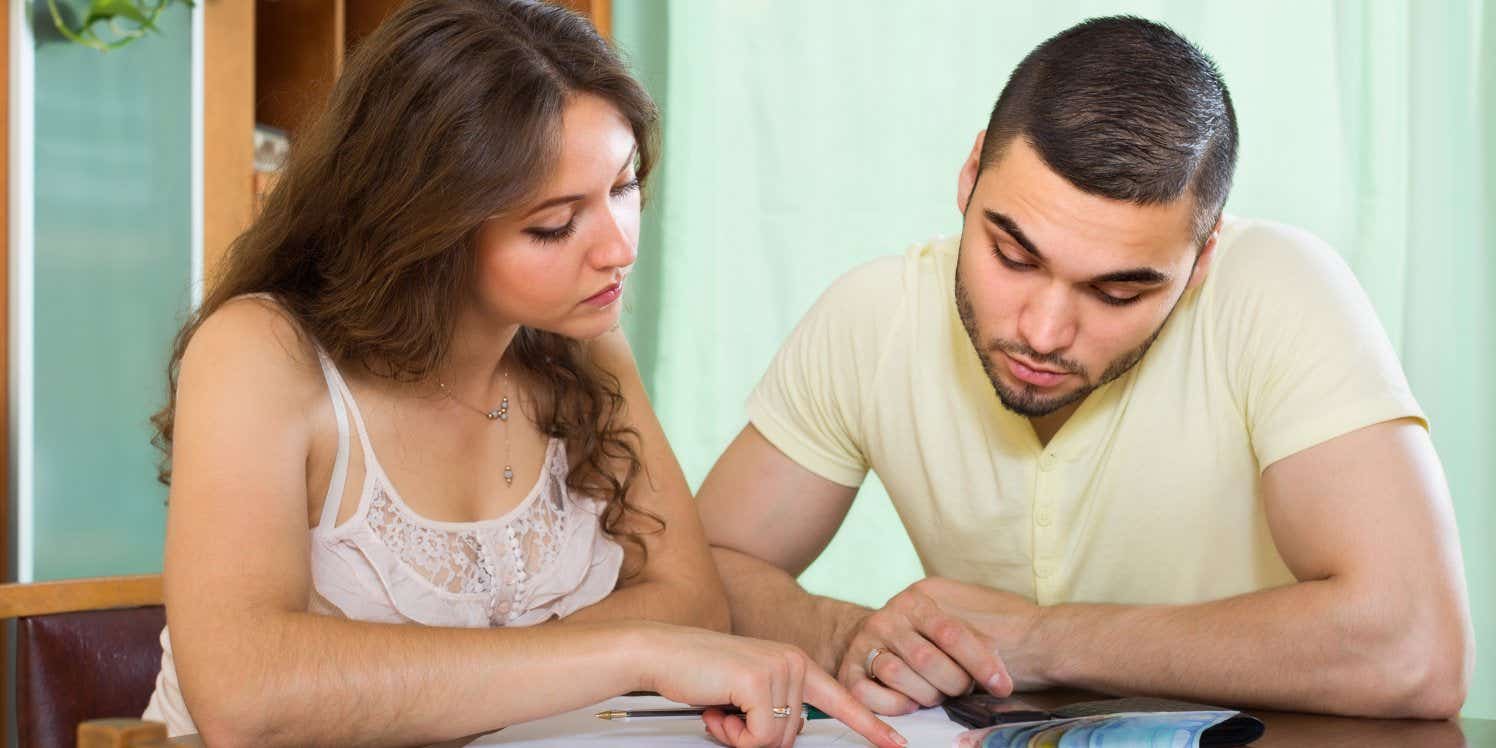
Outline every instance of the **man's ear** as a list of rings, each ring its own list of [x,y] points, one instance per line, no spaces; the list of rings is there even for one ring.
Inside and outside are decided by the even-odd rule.
[[[980,160],[986,133],[985,129],[977,134],[973,147],[967,159],[961,167],[958,178],[957,208],[959,213],[963,215],[971,197],[981,165]]]
[[[1195,261],[1186,290],[1196,288],[1203,283],[1208,274],[1218,242],[1223,221],[1223,217],[1219,216],[1217,220]]]

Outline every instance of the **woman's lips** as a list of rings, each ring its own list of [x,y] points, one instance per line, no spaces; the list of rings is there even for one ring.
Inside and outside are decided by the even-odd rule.
[[[601,308],[609,305],[616,301],[622,294],[622,282],[620,281],[609,286],[598,293],[584,300],[583,303]]]

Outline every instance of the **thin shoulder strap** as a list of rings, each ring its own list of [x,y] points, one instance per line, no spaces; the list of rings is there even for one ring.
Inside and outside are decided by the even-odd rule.
[[[373,469],[372,457],[367,433],[358,407],[334,362],[319,346],[316,352],[327,384],[338,428],[338,446],[332,473],[318,528],[330,528],[335,525],[346,485],[349,454],[349,437],[348,414],[350,410],[364,451],[364,466],[366,471]]]

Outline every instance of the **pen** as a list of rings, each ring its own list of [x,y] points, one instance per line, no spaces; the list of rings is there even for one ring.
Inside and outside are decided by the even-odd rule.
[[[690,707],[655,709],[616,710],[606,710],[594,714],[597,718],[605,720],[621,720],[633,718],[656,717],[696,717],[711,709],[719,710],[730,716],[746,716],[735,706]],[[802,717],[807,720],[832,719],[829,715],[813,706],[803,704]]]

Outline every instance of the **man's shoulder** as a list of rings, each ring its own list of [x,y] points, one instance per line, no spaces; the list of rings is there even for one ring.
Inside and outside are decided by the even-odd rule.
[[[1344,312],[1345,305],[1364,306],[1364,292],[1346,261],[1326,242],[1308,230],[1274,221],[1230,217],[1225,221],[1212,265],[1201,292],[1201,307],[1207,315],[1228,326],[1246,324],[1248,320],[1274,323],[1297,314],[1317,316]]]
[[[914,244],[898,254],[883,255],[854,266],[832,283],[818,304],[831,307],[838,312],[847,312],[884,321],[896,316],[910,303],[934,291],[949,287],[954,267],[957,239],[938,237],[931,240]]]
[[[1224,219],[1210,280],[1218,285],[1245,282],[1272,281],[1276,284],[1297,277],[1313,278],[1327,272],[1338,275],[1347,268],[1344,261],[1329,244],[1308,230],[1276,221],[1229,216]]]
[[[959,252],[960,237],[940,235],[928,240],[911,245],[902,254],[902,268],[907,278],[915,282],[940,286],[948,288],[953,284],[955,266]]]

